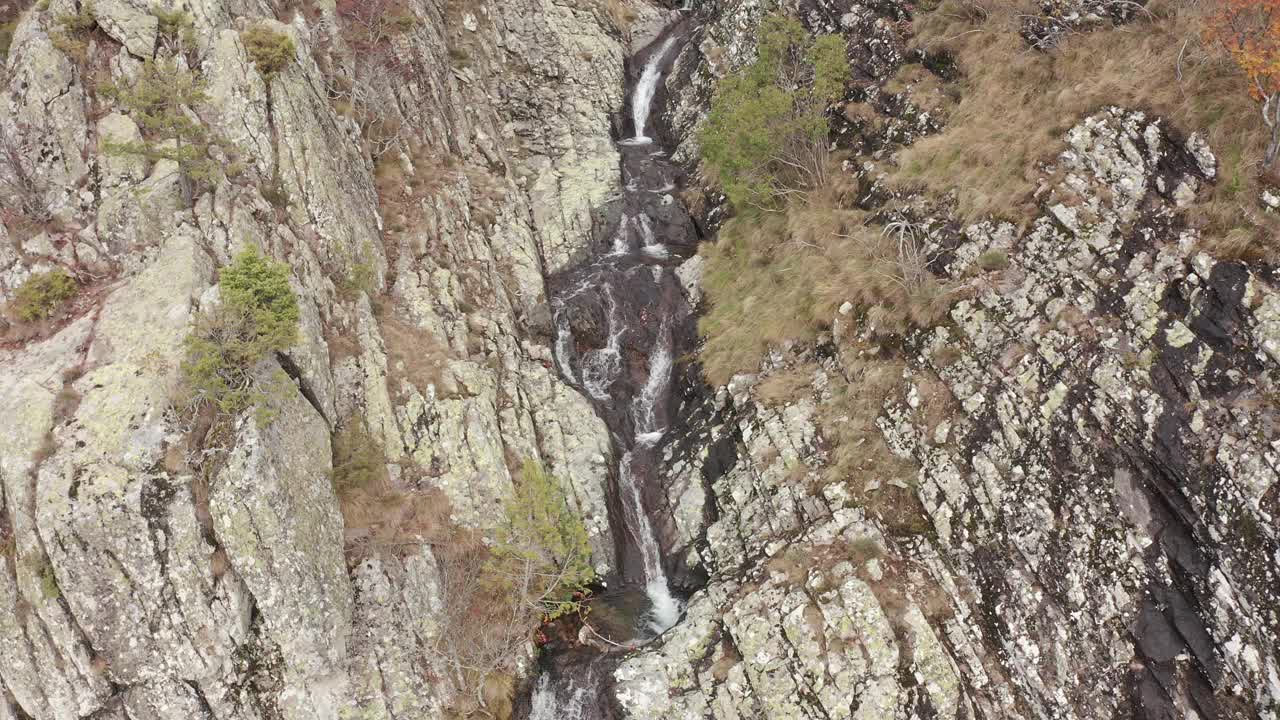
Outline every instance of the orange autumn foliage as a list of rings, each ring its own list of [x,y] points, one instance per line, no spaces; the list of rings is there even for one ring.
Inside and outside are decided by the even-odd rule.
[[[1280,153],[1280,0],[1219,0],[1221,7],[1206,21],[1205,34],[1207,40],[1220,44],[1229,52],[1236,64],[1249,80],[1251,96],[1262,104],[1263,119],[1273,134],[1263,162],[1269,167]]]

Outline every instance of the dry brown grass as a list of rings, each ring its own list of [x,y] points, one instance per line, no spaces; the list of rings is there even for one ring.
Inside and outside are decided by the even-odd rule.
[[[452,521],[452,508],[444,492],[418,482],[423,472],[411,464],[401,463],[398,482],[393,477],[383,448],[364,428],[359,418],[348,418],[333,436],[333,481],[344,523],[347,560],[352,566],[368,557],[403,558],[413,554],[423,545],[429,545],[438,564],[446,606],[440,619],[447,632],[438,638],[433,651],[454,668],[446,680],[451,690],[447,718],[510,718],[515,694],[514,668],[538,621],[516,597],[491,583],[490,554],[479,533],[459,526]]]
[[[718,682],[724,682],[728,677],[731,670],[742,661],[742,657],[737,651],[734,645],[727,639],[721,641],[720,651],[721,655],[711,668],[710,671],[711,676]]]
[[[848,481],[854,489],[860,489],[871,479],[915,481],[916,468],[915,464],[899,458],[891,452],[876,421],[883,412],[886,402],[902,394],[904,361],[889,351],[861,342],[856,342],[842,351],[841,365],[848,374],[832,384],[832,401],[819,406],[818,425],[823,437],[831,447],[826,475],[827,482]]]
[[[637,18],[637,12],[623,0],[598,0],[599,4],[612,25],[620,32],[626,33]]]
[[[429,387],[434,386],[439,394],[444,394],[443,380],[450,353],[449,348],[432,334],[396,317],[389,308],[378,313],[379,327],[385,345],[388,369],[388,384],[394,394],[403,395],[403,382],[408,382],[421,393],[426,394]]]
[[[798,395],[810,389],[816,365],[812,363],[807,363],[796,367],[773,373],[766,377],[755,389],[756,399],[766,405],[781,405],[795,400]]]
[[[352,560],[383,553],[398,554],[411,551],[422,544],[435,544],[457,540],[460,531],[451,522],[451,506],[443,492],[433,488],[418,489],[405,482],[393,483],[384,450],[357,419],[349,419],[333,437],[333,480],[343,518],[348,556]],[[417,468],[401,466],[403,476],[419,474]]]
[[[1070,34],[1051,53],[1031,51],[1017,32],[1021,14],[1035,11],[1030,0],[944,0],[936,10],[922,15],[916,23],[915,45],[950,52],[963,72],[961,101],[950,113],[943,133],[924,139],[900,154],[895,180],[923,185],[939,192],[958,190],[961,216],[968,221],[992,214],[1023,222],[1036,214],[1031,198],[1041,161],[1050,160],[1064,148],[1063,134],[1082,117],[1106,105],[1144,109],[1170,119],[1181,132],[1204,131],[1220,162],[1218,182],[1192,210],[1193,221],[1205,231],[1207,247],[1238,256],[1256,255],[1258,238],[1273,235],[1280,222],[1258,210],[1259,164],[1267,139],[1257,105],[1248,96],[1245,81],[1224,52],[1201,41],[1202,20],[1215,3],[1190,0],[1153,0],[1132,24]]]
[[[786,212],[734,218],[723,227],[715,244],[704,244],[699,251],[708,259],[703,281],[709,308],[699,325],[706,342],[702,355],[704,373],[713,384],[721,384],[737,373],[755,371],[766,348],[789,340],[808,341],[832,322],[842,304],[849,301],[879,334],[901,333],[914,326],[928,326],[943,317],[952,296],[949,290],[923,267],[928,259],[920,250],[922,238],[903,237],[891,227],[871,223],[863,212],[846,209],[849,200],[837,185],[848,178],[839,177],[836,185],[814,193],[807,204],[791,206]],[[917,250],[905,253],[900,250],[904,242]]]
[[[916,411],[916,420],[931,442],[936,432],[943,423],[950,420],[960,409],[959,404],[946,383],[931,371],[925,370],[913,378],[921,401]]]

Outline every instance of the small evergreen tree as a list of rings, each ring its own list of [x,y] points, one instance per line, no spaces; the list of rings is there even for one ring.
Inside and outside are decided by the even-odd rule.
[[[248,55],[260,72],[268,82],[293,61],[296,55],[296,47],[290,36],[274,31],[268,26],[259,24],[251,27],[240,34]]]
[[[836,34],[812,38],[796,20],[776,14],[765,17],[760,28],[757,61],[720,80],[699,139],[705,165],[736,208],[776,209],[790,196],[802,194],[825,183],[829,128],[826,112],[828,105],[840,97],[851,72],[843,38]]]
[[[86,0],[76,12],[57,16],[54,30],[50,34],[50,39],[53,45],[76,63],[83,66],[88,62],[89,35],[97,26],[93,3]]]
[[[168,10],[162,7],[154,7],[151,12],[157,19],[157,37],[159,46],[171,57],[185,57],[189,66],[196,66],[194,54],[197,45],[194,22],[189,13],[181,10]]]
[[[101,89],[104,95],[120,103],[139,126],[145,139],[141,142],[108,142],[105,148],[108,154],[141,156],[151,161],[170,160],[177,163],[182,177],[184,195],[189,201],[194,193],[194,186],[210,182],[216,175],[216,165],[208,158],[209,132],[193,111],[207,101],[204,82],[172,59],[146,60],[134,83],[127,85],[109,85]]]
[[[274,353],[288,349],[296,342],[299,314],[297,302],[289,283],[289,270],[286,265],[265,259],[253,248],[239,254],[220,276],[221,304],[198,318],[195,331],[187,340],[187,355],[181,366],[182,385],[179,400],[179,406],[192,412],[208,405],[222,415],[235,415],[253,406],[262,407],[267,395],[259,383],[258,366]]]
[[[16,289],[14,302],[15,314],[20,321],[30,323],[46,319],[52,316],[69,300],[78,292],[78,285],[70,275],[60,268],[49,272],[34,274]]]
[[[558,481],[534,461],[528,460],[523,465],[521,476],[505,506],[506,524],[499,529],[498,540],[493,549],[493,575],[509,591],[514,591],[522,602],[549,620],[577,611],[596,576],[590,562],[590,550],[587,531],[580,516],[570,508]]]

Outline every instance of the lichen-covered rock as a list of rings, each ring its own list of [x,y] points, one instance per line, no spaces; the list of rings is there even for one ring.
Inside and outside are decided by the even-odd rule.
[[[289,672],[307,681],[337,673],[345,656],[345,639],[349,631],[351,592],[343,556],[342,522],[331,483],[331,453],[328,428],[321,416],[295,388],[287,387],[280,392],[278,411],[268,425],[250,418],[241,421],[234,446],[210,487],[209,510],[218,536],[234,571],[244,580],[272,638],[280,648]]]
[[[421,669],[431,664],[433,590],[430,553],[348,569],[343,524],[331,481],[331,432],[358,422],[372,431],[410,489],[446,488],[457,516],[482,532],[495,526],[517,462],[530,457],[553,471],[589,524],[595,563],[602,572],[615,567],[604,485],[612,451],[605,425],[551,369],[545,287],[548,276],[589,251],[593,209],[620,186],[610,120],[622,103],[622,44],[598,11],[542,0],[474,7],[461,23],[451,2],[406,2],[395,44],[398,78],[364,99],[404,127],[403,144],[377,161],[356,123],[335,99],[355,57],[331,3],[314,17],[221,0],[187,2],[191,38],[162,38],[152,4],[118,0],[91,4],[95,23],[83,59],[64,55],[60,19],[81,8],[69,0],[52,0],[24,12],[6,62],[0,124],[53,220],[35,231],[0,228],[0,302],[32,274],[63,267],[81,288],[59,320],[0,350],[0,404],[16,429],[0,433],[0,540],[13,539],[0,580],[0,707],[37,720],[87,717],[399,717],[439,715],[446,700]],[[217,269],[248,245],[289,264],[301,315],[298,344],[276,357],[281,372],[265,378],[276,416],[268,426],[240,417],[225,448],[189,447],[201,431],[168,407],[193,319],[216,302]],[[210,102],[187,110],[209,131],[215,176],[189,183],[176,163],[113,150],[121,143],[150,142],[154,135],[95,83],[132,81],[147,58],[168,53],[176,39],[185,44],[178,63],[203,79]],[[264,77],[246,51],[242,32],[259,25],[291,38],[297,53],[280,71]],[[428,354],[438,340],[445,374],[426,380],[403,362]],[[414,180],[396,188],[392,167]],[[463,443],[486,426],[486,442]]]
[[[155,50],[159,20],[151,11],[151,6],[142,0],[96,0],[89,7],[98,25],[115,40],[123,45],[128,52],[140,58],[151,57]]]
[[[1267,272],[1213,259],[1199,250],[1197,234],[1180,223],[1179,211],[1217,171],[1213,156],[1197,136],[1179,142],[1161,119],[1110,107],[1084,119],[1066,134],[1068,148],[1046,172],[1057,179],[1043,188],[1044,215],[1023,234],[1008,224],[979,223],[947,245],[943,271],[952,278],[974,278],[979,255],[994,249],[1008,255],[1009,267],[971,279],[972,293],[955,303],[947,326],[913,333],[905,343],[900,391],[891,394],[877,421],[889,448],[920,467],[910,486],[924,523],[892,523],[876,497],[887,489],[876,477],[817,478],[829,459],[811,418],[828,401],[830,378],[854,376],[867,340],[858,325],[838,319],[818,348],[796,346],[770,355],[759,375],[741,376],[689,411],[695,440],[672,448],[668,488],[672,548],[710,573],[709,585],[692,597],[684,625],[619,666],[617,696],[628,717],[742,718],[1199,716],[1277,718],[1276,581],[1280,558],[1274,530],[1280,441],[1274,395],[1280,373],[1273,351],[1275,281]],[[778,408],[759,398],[758,387],[774,373],[815,366],[809,388]],[[898,500],[893,514],[915,512]]]
[[[443,712],[438,691],[422,671],[423,663],[434,664],[441,660],[433,645],[441,632],[448,632],[435,621],[442,599],[435,559],[428,548],[424,547],[404,561],[368,559],[355,569],[354,582],[358,600],[354,609],[350,647],[350,669],[354,692],[347,697],[340,714],[343,719],[376,720],[410,717],[431,717]],[[450,672],[450,668],[440,667],[437,672]]]

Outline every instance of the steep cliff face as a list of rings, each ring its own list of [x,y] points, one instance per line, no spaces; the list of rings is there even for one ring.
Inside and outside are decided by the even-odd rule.
[[[0,231],[0,303],[34,274],[61,268],[81,285],[66,314],[33,328],[9,326],[0,355],[0,489],[4,566],[0,583],[0,717],[439,717],[438,591],[435,558],[409,527],[404,545],[383,546],[381,531],[420,496],[443,493],[448,523],[481,529],[491,526],[520,459],[537,459],[558,476],[587,521],[598,568],[615,564],[603,488],[612,450],[603,423],[552,369],[544,279],[588,252],[593,210],[620,187],[610,122],[622,103],[622,44],[602,4],[533,0],[495,5],[422,1],[383,4],[397,16],[386,38],[349,40],[351,5],[203,1],[182,5],[194,26],[178,61],[206,83],[207,102],[189,110],[217,141],[212,151],[224,170],[192,194],[174,163],[111,152],[111,143],[150,140],[149,132],[103,89],[130,82],[173,41],[148,2],[51,0],[23,13],[6,60],[0,130],[6,141],[6,181],[21,179],[33,205],[49,211],[39,223],[9,222]],[[169,408],[184,342],[200,309],[216,305],[216,270],[246,245],[288,262],[301,308],[301,341],[276,362],[288,375],[270,424],[241,417],[215,464],[189,442],[192,428]],[[333,487],[332,436],[364,426],[390,460],[397,505],[376,510],[372,529],[344,523]],[[258,25],[287,36],[294,52],[280,71],[263,75],[247,50],[243,32]],[[360,109],[375,108],[400,142],[372,162]]]
[[[1272,267],[1214,260],[1183,212],[1217,177],[1218,161],[1201,136],[1140,111],[1105,106],[1064,132],[1066,149],[1039,172],[1038,216],[1025,227],[988,222],[964,226],[926,196],[894,196],[868,153],[846,164],[873,205],[895,199],[928,240],[933,271],[964,286],[941,326],[900,337],[881,334],[846,303],[816,342],[778,347],[759,368],[707,393],[690,382],[685,397],[686,434],[668,445],[665,526],[671,552],[709,576],[680,625],[616,671],[618,702],[630,718],[1280,717],[1276,522],[1278,466],[1276,278]],[[682,141],[679,157],[696,160],[691,133],[717,76],[751,58],[761,7],[730,2],[704,9],[707,22],[681,57],[666,118]],[[844,32],[860,85],[878,93],[908,60],[900,24],[909,11],[898,4],[781,3],[814,32]],[[938,127],[905,96],[877,103],[880,134],[862,148],[890,147]],[[890,451],[834,474],[850,440]],[[706,260],[698,257],[684,271],[696,278]]]
[[[77,295],[49,319],[0,323],[0,720],[98,718],[450,718],[442,564],[459,533],[491,529],[520,460],[537,459],[559,479],[588,528],[594,563],[603,574],[620,568],[608,495],[616,442],[589,400],[558,376],[548,285],[606,252],[601,208],[626,203],[618,139],[625,57],[670,20],[664,8],[587,0],[297,2],[194,0],[179,7],[193,23],[188,38],[148,2],[47,0],[21,14],[0,78],[0,305],[11,306],[32,276],[61,269],[77,282]],[[919,93],[886,89],[908,63],[935,85],[960,86],[947,59],[912,52],[905,41],[914,9],[898,2],[694,0],[687,34],[658,97],[665,121],[652,131],[691,172],[698,160],[695,131],[718,77],[752,59],[759,20],[779,8],[815,31],[844,34],[864,115],[844,114],[834,129],[870,211],[891,201],[928,245],[933,272],[960,287],[942,324],[902,335],[883,333],[849,302],[817,339],[774,347],[757,371],[708,388],[690,357],[673,358],[681,407],[666,407],[643,474],[663,481],[641,489],[673,589],[690,596],[680,623],[621,661],[610,683],[591,667],[581,685],[610,689],[591,713],[647,718],[1279,717],[1280,299],[1274,267],[1214,259],[1186,212],[1223,174],[1205,135],[1137,108],[1099,107],[1063,123],[1064,150],[1027,183],[1037,211],[1028,223],[961,222],[937,196],[895,191],[883,164],[896,150],[944,126]],[[302,318],[300,343],[270,359],[272,418],[246,413],[209,444],[207,422],[172,409],[186,339],[201,312],[219,306],[218,271],[249,245],[289,264]],[[218,170],[194,184],[174,159],[118,152],[121,144],[154,142],[156,130],[109,89],[134,82],[161,55],[203,80],[208,98],[183,115],[208,130]],[[1093,1],[1051,4],[1023,25],[1027,53],[1131,11]],[[388,487],[354,501],[334,485],[355,432],[387,456]],[[667,296],[697,303],[706,257],[693,257],[662,282]],[[245,35],[260,27],[292,41],[284,67],[266,72]],[[710,186],[688,209],[709,239],[726,211]],[[570,320],[583,343],[604,332],[603,308],[586,306]],[[626,321],[650,341],[661,335],[634,302]],[[654,374],[635,352],[624,376]]]

